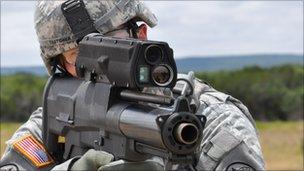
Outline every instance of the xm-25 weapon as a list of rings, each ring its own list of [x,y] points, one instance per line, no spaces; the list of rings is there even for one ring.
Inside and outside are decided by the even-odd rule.
[[[145,41],[134,39],[123,39],[104,36],[94,33],[84,37],[79,44],[80,51],[76,63],[77,74],[79,78],[75,78],[58,73],[49,79],[44,91],[43,114],[43,140],[49,152],[57,159],[63,161],[78,155],[82,155],[89,149],[93,149],[106,151],[114,155],[116,159],[124,159],[128,161],[142,161],[157,155],[165,160],[167,169],[171,169],[172,164],[189,165],[195,162],[194,156],[201,142],[204,124],[206,120],[205,116],[195,114],[190,108],[186,96],[193,92],[193,86],[189,85],[180,89],[180,94],[175,97],[144,93],[142,89],[153,87],[173,89],[177,80],[177,71],[173,55],[173,51],[166,42]]]

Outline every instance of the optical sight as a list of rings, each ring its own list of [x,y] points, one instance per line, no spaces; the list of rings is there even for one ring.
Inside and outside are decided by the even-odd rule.
[[[173,56],[173,51],[166,42],[152,41],[141,40],[128,38],[126,39],[111,37],[106,37],[98,33],[94,33],[88,35],[83,38],[79,45],[80,50],[76,62],[76,69],[78,77],[97,82],[108,83],[118,87],[127,87],[133,89],[141,89],[144,87],[166,87],[173,88],[176,82],[177,72],[176,65]]]

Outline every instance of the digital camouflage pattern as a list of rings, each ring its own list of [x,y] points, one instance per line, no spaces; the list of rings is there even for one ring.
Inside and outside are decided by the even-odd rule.
[[[231,96],[217,91],[210,86],[195,78],[194,85],[195,91],[195,96],[198,97],[200,105],[198,109],[198,112],[206,116],[207,120],[203,134],[203,138],[201,143],[201,147],[197,154],[198,165],[195,167],[199,170],[235,170],[239,168],[245,168],[249,171],[254,170],[264,170],[264,162],[261,150],[261,147],[258,140],[258,135],[255,123],[248,110],[240,101]],[[33,113],[29,121],[19,129],[8,143],[7,149],[1,161],[12,154],[14,150],[11,149],[11,144],[14,140],[17,137],[25,132],[31,132],[36,138],[41,140],[42,118],[42,112],[41,108],[39,110]],[[59,169],[62,170],[67,169],[73,160],[67,160],[69,161],[56,166],[55,169]],[[164,90],[150,89],[152,90],[147,89],[146,92],[161,94],[163,94]],[[162,164],[161,160],[156,158],[152,161]],[[115,162],[110,165],[119,164],[123,164],[120,162]],[[19,158],[22,156],[14,156]]]
[[[38,1],[34,17],[35,27],[37,35],[39,40],[41,52],[41,56],[48,70],[49,74],[53,74],[51,72],[50,59],[66,51],[76,47],[77,45],[75,38],[61,10],[61,4],[66,1]],[[98,1],[84,0],[85,6],[92,20],[94,21],[95,27],[100,33],[105,34],[110,31],[117,29],[120,26],[132,19],[145,22],[151,27],[157,26],[157,19],[153,13],[146,7],[144,3],[137,0],[120,0],[102,1]]]
[[[197,167],[198,170],[202,170],[227,169],[218,167],[224,160],[226,156],[239,146],[245,149],[237,156],[246,156],[243,162],[247,163],[257,170],[264,170],[265,166],[260,144],[259,143],[257,129],[254,120],[246,106],[244,105],[238,100],[231,96],[218,91],[210,86],[197,79],[195,81],[195,94],[198,94],[200,105],[198,112],[203,114],[207,118],[207,122],[204,131],[203,139],[201,145],[201,152],[199,155],[199,161]],[[228,164],[243,159],[235,157],[228,160]]]
[[[242,152],[255,164],[254,168],[257,170],[264,170],[265,166],[260,144],[259,145],[258,134],[255,122],[246,106],[242,104],[239,100],[231,96],[216,90],[205,82],[195,78],[194,83],[194,93],[191,98],[192,101],[199,101],[198,113],[202,113],[208,119],[203,134],[203,139],[201,145],[201,150],[198,156],[199,160],[196,168],[199,170],[212,170],[216,169],[221,170],[226,168],[217,168],[217,167],[229,152],[236,148],[237,146],[241,146],[245,148]],[[157,95],[167,94],[167,89],[161,88],[149,88],[144,90],[146,93],[159,94]],[[176,86],[183,87],[184,82],[178,82]],[[183,74],[178,74],[179,79],[187,76]]]

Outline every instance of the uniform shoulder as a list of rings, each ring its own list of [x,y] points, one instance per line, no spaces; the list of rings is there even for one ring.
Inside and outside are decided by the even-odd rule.
[[[10,139],[6,142],[7,146],[5,151],[1,159],[0,164],[0,170],[8,169],[17,168],[17,170],[44,170],[49,168],[54,162],[50,155],[47,152],[42,143],[42,108],[38,108],[37,110],[32,113],[28,121],[19,127]]]
[[[198,79],[196,79],[195,82],[195,93],[198,97],[198,99],[200,102],[200,111],[202,112],[206,112],[206,114],[212,113],[215,114],[220,115],[226,111],[234,112],[236,114],[240,115],[240,117],[244,117],[248,119],[251,124],[255,127],[255,122],[247,107],[239,100],[228,94],[219,91],[215,89],[209,84],[205,82]]]
[[[255,161],[263,166],[264,164],[260,145],[258,140],[258,136],[254,121],[246,106],[234,97],[216,90],[209,85],[197,79],[195,83],[196,93],[200,92],[199,96],[200,106],[198,112],[206,116],[207,120],[203,134],[202,149],[198,165],[198,169],[207,170],[213,170],[219,164],[224,161],[229,163],[233,158],[227,161],[227,156],[235,149],[241,146],[247,147],[251,150],[237,151],[241,152],[250,159]]]
[[[32,113],[27,122],[26,122],[20,126],[10,139],[10,140],[7,141],[7,144],[10,145],[13,141],[26,134],[30,134],[32,135],[40,141],[42,140],[42,108],[40,107]]]

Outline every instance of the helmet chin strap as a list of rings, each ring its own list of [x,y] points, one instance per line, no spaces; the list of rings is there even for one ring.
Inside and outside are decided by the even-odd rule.
[[[52,73],[55,74],[57,70],[61,73],[62,73],[68,76],[72,76],[71,74],[64,69],[61,65],[62,65],[60,61],[60,55],[56,56],[58,57],[51,58],[51,59],[50,63],[52,68],[51,69]]]
[[[137,26],[139,25],[137,25],[135,20],[129,20],[131,21],[127,22],[127,27],[129,28],[130,32],[129,34],[134,38],[138,38],[137,32],[139,27]]]

